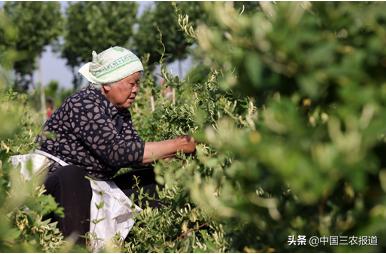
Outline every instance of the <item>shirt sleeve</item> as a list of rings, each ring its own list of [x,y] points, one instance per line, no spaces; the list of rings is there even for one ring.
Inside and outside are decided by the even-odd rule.
[[[74,114],[74,126],[73,131],[75,136],[81,140],[89,150],[93,153],[105,164],[111,167],[125,167],[134,164],[141,163],[143,159],[144,147],[144,143],[135,132],[131,125],[131,121],[124,123],[124,128],[126,125],[126,131],[117,132],[114,122],[104,109],[97,105],[92,101],[88,99],[84,99],[84,100],[73,105],[79,113]]]

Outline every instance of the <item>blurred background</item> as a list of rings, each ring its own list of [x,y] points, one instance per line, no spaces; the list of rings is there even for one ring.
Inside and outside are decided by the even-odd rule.
[[[44,46],[40,55],[37,60],[39,70],[34,70],[33,75],[35,79],[41,77],[43,81],[43,86],[47,85],[51,81],[57,81],[59,87],[68,88],[72,86],[72,74],[69,67],[66,65],[66,61],[61,55],[57,48],[53,47],[50,42],[49,44]],[[168,65],[171,72],[181,77],[181,79],[191,65],[189,57],[180,60],[174,61]],[[137,10],[136,15],[137,19],[142,15],[144,11],[155,7],[153,1],[138,1],[136,6],[128,7],[131,8],[136,8]],[[59,2],[61,15],[66,17],[66,10],[69,5],[71,5],[71,2],[62,1]],[[63,36],[59,35],[57,39],[60,41],[63,41]],[[0,0],[0,8],[2,8],[5,2]],[[133,21],[133,27],[135,24]],[[127,42],[123,43],[127,45]],[[90,57],[91,59],[91,52]]]

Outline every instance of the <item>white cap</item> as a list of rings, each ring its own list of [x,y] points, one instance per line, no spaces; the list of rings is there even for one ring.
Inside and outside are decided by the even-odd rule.
[[[92,53],[93,58],[91,62],[87,63],[80,68],[79,71],[89,82],[99,85],[111,83],[118,81],[136,72],[144,70],[141,62],[137,56],[129,50],[121,47],[116,46],[108,49],[98,54],[94,50]]]

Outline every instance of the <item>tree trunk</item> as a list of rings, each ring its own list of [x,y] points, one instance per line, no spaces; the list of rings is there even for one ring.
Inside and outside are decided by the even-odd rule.
[[[43,115],[43,121],[45,122],[47,119],[46,104],[45,91],[43,83],[43,72],[40,60],[40,58],[38,58],[38,82],[40,90],[41,109],[41,111]]]
[[[73,86],[75,91],[79,88],[81,84],[82,78],[78,76],[77,71],[76,72],[75,67],[72,67],[71,70],[73,77]]]
[[[155,111],[155,107],[154,96],[150,96],[151,111],[154,112]]]
[[[178,61],[178,70],[179,78],[182,79],[182,64],[180,58]]]

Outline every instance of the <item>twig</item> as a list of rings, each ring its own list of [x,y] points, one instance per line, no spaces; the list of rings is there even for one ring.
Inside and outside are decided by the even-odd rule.
[[[187,231],[179,236],[178,236],[176,240],[182,240],[187,237],[189,233],[194,232],[196,232],[202,228],[206,226],[209,226],[207,225],[209,224],[205,223],[200,225],[196,228],[194,228]]]

